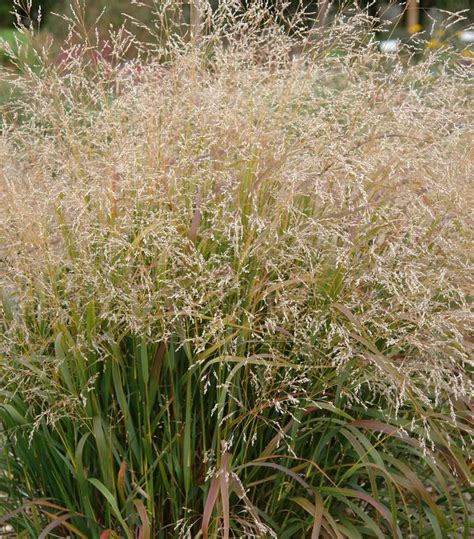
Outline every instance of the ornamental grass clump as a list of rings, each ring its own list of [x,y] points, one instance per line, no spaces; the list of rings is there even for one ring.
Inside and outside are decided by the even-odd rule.
[[[204,4],[199,28],[191,38],[176,4],[155,2],[149,43],[140,43],[124,30],[111,34],[107,47],[80,31],[81,13],[74,11],[68,47],[57,62],[38,50],[34,66],[21,65],[21,76],[4,70],[14,96],[3,106],[0,145],[0,426],[0,525],[5,536],[104,538],[254,537],[301,538],[468,537],[472,525],[471,486],[472,315],[472,119],[469,104],[469,67],[454,50],[419,52],[408,47],[395,56],[379,52],[364,13],[336,20],[331,27],[310,26],[303,13],[284,18],[280,11],[255,2],[245,11],[226,1],[213,11]]]

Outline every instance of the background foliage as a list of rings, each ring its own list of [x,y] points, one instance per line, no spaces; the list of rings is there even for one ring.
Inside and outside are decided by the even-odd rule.
[[[122,13],[132,13],[136,15],[140,10],[133,6],[131,0],[115,0],[111,1],[103,0],[87,0],[88,10],[91,16],[102,11],[106,6],[106,15],[104,19],[104,25],[106,29],[109,23],[116,25],[120,25],[123,21]],[[40,5],[42,9],[46,26],[53,27],[58,23],[48,15],[53,11],[61,13],[67,11],[68,7],[68,0],[32,0],[32,13],[36,14]],[[0,5],[0,26],[6,27],[11,26],[14,20],[10,12],[13,10],[13,0],[1,0]],[[469,0],[434,0],[433,5],[441,9],[454,10],[472,8]],[[314,5],[313,9],[317,8],[317,2],[306,1],[305,5],[309,7]],[[27,0],[21,0],[20,5],[26,5]],[[212,3],[217,4],[218,0],[216,0]],[[292,2],[296,5],[298,2]]]

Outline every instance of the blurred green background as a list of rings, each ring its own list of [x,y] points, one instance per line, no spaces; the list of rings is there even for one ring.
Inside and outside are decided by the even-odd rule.
[[[106,8],[102,23],[107,28],[109,24],[118,25],[123,22],[123,17],[122,13],[126,13],[139,16],[144,10],[132,4],[131,0],[87,0],[87,6],[91,17],[101,12],[104,7]],[[39,6],[41,5],[42,16],[44,27],[54,32],[58,23],[57,18],[50,15],[51,11],[64,12],[69,4],[69,0],[32,0],[32,15],[37,16]],[[473,7],[473,0],[429,0],[428,4],[436,8],[456,11],[462,9],[468,9]],[[11,27],[14,22],[14,17],[11,13],[13,9],[13,0],[0,0],[0,27],[5,28]],[[306,4],[317,6],[317,1],[306,0]],[[388,4],[387,0],[383,1],[378,2],[382,7]],[[20,3],[26,5],[27,0],[20,0]],[[403,4],[402,0],[398,3]],[[294,1],[295,5],[298,1]],[[342,2],[346,4],[349,2]]]
[[[27,25],[30,20],[40,28],[41,32],[35,32],[35,41],[40,44],[48,40],[53,43],[52,54],[56,55],[63,40],[67,33],[67,23],[53,13],[67,14],[71,0],[15,0],[0,0],[0,38],[16,49],[16,39],[25,42],[30,37],[20,35],[15,29],[14,3],[17,4],[17,12],[23,15],[23,23]],[[88,27],[93,27],[96,19],[103,12],[97,29],[101,40],[105,41],[110,27],[120,27],[127,19],[123,14],[127,14],[146,23],[150,15],[149,11],[136,5],[130,0],[76,0],[85,2]],[[472,23],[474,9],[474,0],[421,0],[420,23],[430,32],[431,38],[441,35],[445,36],[442,22],[446,17],[442,10],[455,11],[466,10],[466,20],[449,29],[450,36]],[[403,16],[405,0],[377,0],[376,9],[372,8],[371,15],[377,11],[389,24],[377,34],[381,41],[388,38],[405,38],[409,36],[406,21]],[[301,0],[314,14],[322,3],[329,2],[332,6],[330,12],[334,13],[338,6],[350,6],[356,0],[319,0]],[[0,64],[10,64],[8,57],[0,43]],[[357,0],[360,6],[367,6],[373,0]],[[184,9],[189,11],[189,0],[183,3]],[[296,7],[300,0],[291,0],[292,6]],[[134,32],[141,38],[140,31],[134,28]],[[244,5],[252,0],[243,0]],[[131,24],[129,20],[126,24],[131,29]],[[222,0],[211,0],[215,4]],[[436,27],[432,25],[432,21],[436,21]],[[437,37],[433,42],[440,43]],[[152,0],[147,0],[150,5]],[[27,15],[29,3],[30,9]]]

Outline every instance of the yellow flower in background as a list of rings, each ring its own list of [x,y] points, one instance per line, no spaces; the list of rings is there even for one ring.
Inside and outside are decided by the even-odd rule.
[[[421,25],[417,23],[417,24],[412,25],[408,28],[408,32],[412,34],[420,32],[422,30],[422,26]]]
[[[440,41],[436,39],[433,39],[429,41],[425,45],[427,49],[432,49],[436,48],[440,46]]]
[[[473,59],[474,57],[474,52],[472,50],[466,49],[462,51],[462,56],[469,59]]]

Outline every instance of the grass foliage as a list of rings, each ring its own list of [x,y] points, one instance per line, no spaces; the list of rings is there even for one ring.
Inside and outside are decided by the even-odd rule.
[[[214,13],[204,7],[201,32],[189,41],[182,22],[168,14],[175,4],[155,2],[155,46],[136,42],[137,61],[122,61],[134,38],[123,31],[110,36],[113,54],[102,55],[91,34],[83,33],[78,10],[62,62],[50,63],[39,50],[36,65],[18,77],[4,71],[17,96],[3,105],[0,145],[0,377],[0,525],[15,537],[143,538],[200,537],[422,538],[469,537],[472,521],[469,491],[472,485],[471,441],[472,349],[470,301],[472,297],[472,157],[470,144],[469,67],[451,51],[429,51],[421,58],[408,48],[396,56],[379,53],[363,13],[329,27],[305,30],[298,15],[284,25],[278,13],[256,3],[245,14],[226,1]]]

